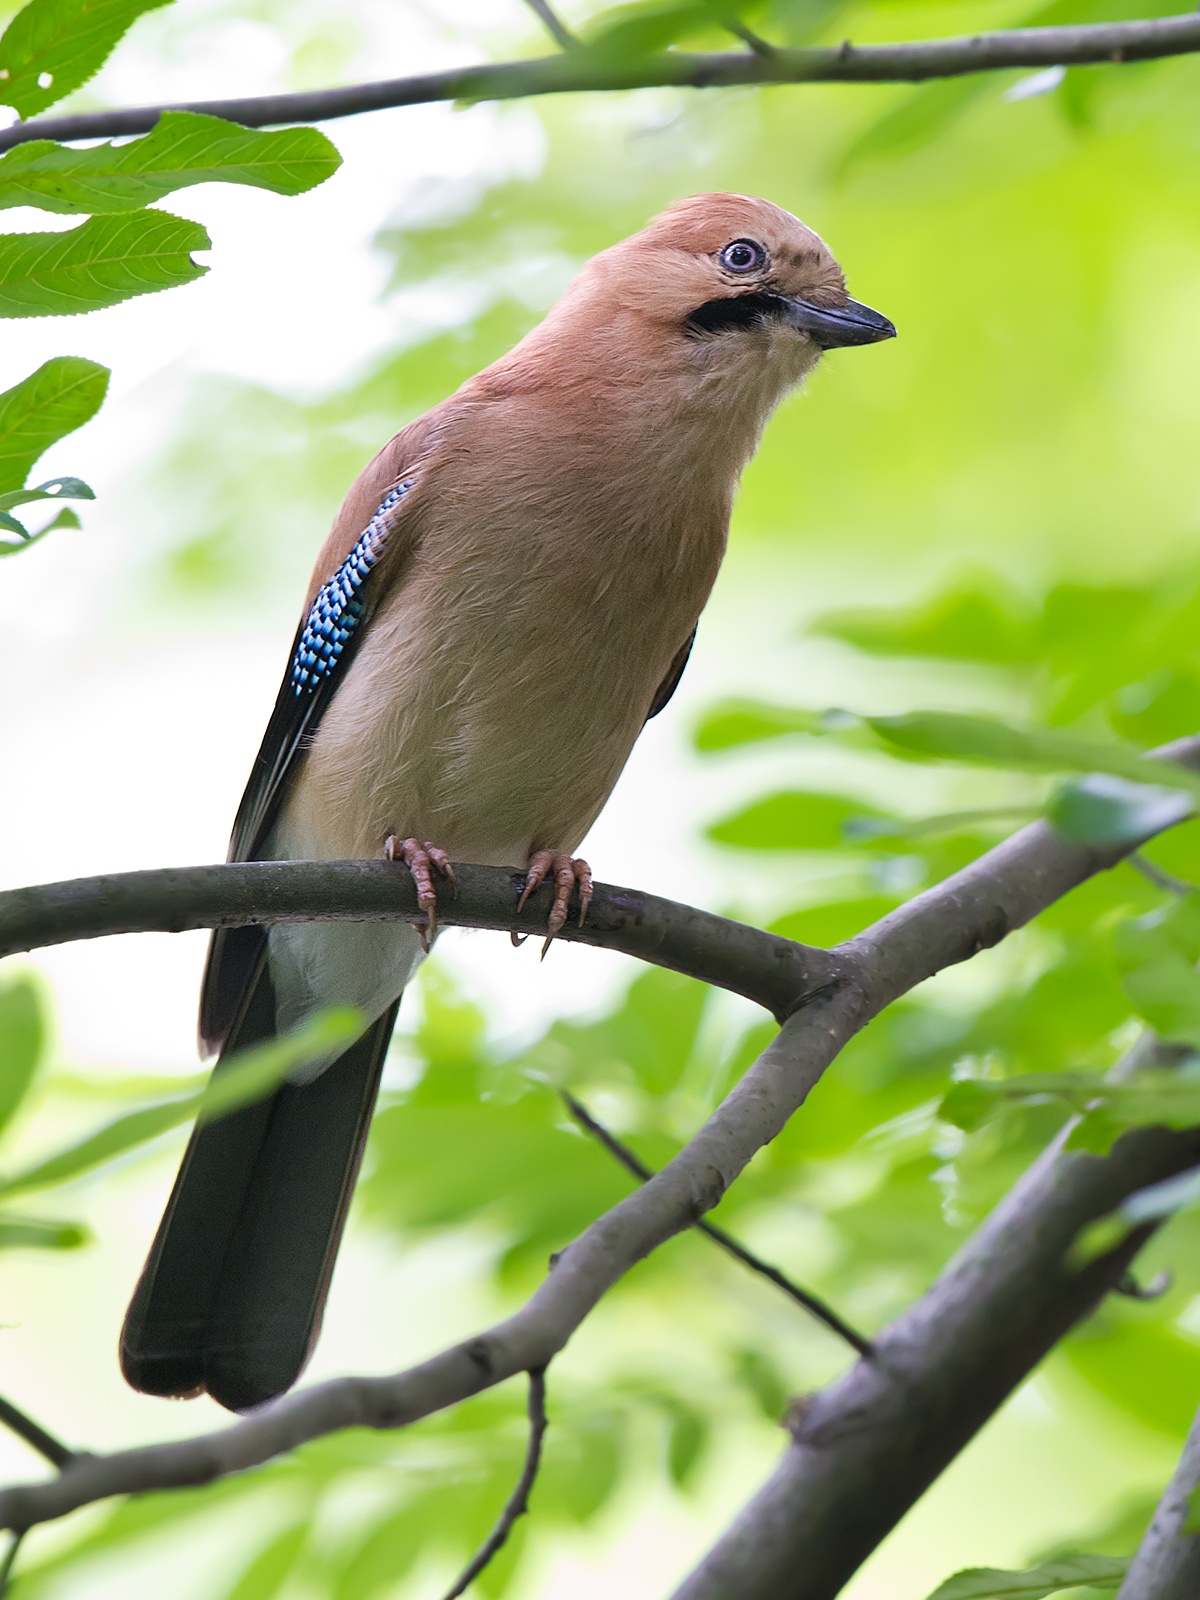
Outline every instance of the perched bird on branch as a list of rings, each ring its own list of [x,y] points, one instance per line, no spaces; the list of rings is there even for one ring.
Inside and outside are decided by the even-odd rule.
[[[194,1132],[122,1332],[122,1369],[134,1388],[167,1397],[207,1393],[234,1411],[268,1400],[293,1384],[313,1348],[401,994],[433,935],[436,878],[452,876],[451,860],[527,868],[525,894],[547,877],[556,885],[548,932],[561,930],[576,893],[582,921],[592,884],[586,863],[572,857],[615,785],[639,732],[675,692],[722,558],[735,486],[776,404],[830,349],[893,337],[890,321],[847,296],[842,271],[822,240],[790,214],[761,199],[713,193],[678,202],[641,232],[596,256],[540,325],[506,355],[391,439],[353,484],[317,561],[288,668],[234,825],[230,860],[397,858],[412,872],[428,925],[312,923],[218,930],[212,940],[201,1006],[201,1038],[221,1069],[232,1055],[334,1004],[358,1006],[370,1026],[337,1060]]]

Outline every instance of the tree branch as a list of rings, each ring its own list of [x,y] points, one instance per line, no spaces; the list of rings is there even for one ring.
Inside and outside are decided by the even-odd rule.
[[[21,1438],[55,1467],[60,1469],[76,1458],[74,1453],[9,1401],[0,1397],[0,1423]]]
[[[1193,1600],[1200,1591],[1200,1533],[1184,1532],[1189,1516],[1189,1499],[1200,1483],[1200,1415],[1199,1411],[1189,1432],[1177,1469],[1162,1497],[1115,1600]]]
[[[821,1299],[793,1282],[777,1268],[757,1257],[724,1230],[700,1219],[693,1226],[749,1269],[771,1281],[794,1301],[841,1338],[862,1357],[869,1358],[875,1353],[872,1344],[848,1324]],[[573,1094],[560,1087],[559,1094],[574,1119],[643,1183],[652,1179],[656,1174],[593,1116]]]
[[[491,1534],[445,1596],[445,1600],[457,1600],[506,1543],[517,1520],[528,1511],[528,1501],[538,1473],[544,1438],[548,1425],[545,1403],[545,1369],[530,1371],[527,1407],[529,1426],[528,1446],[522,1473]]]
[[[647,87],[709,87],[832,82],[869,83],[917,82],[987,71],[1158,59],[1200,51],[1200,20],[1194,12],[1141,21],[1019,29],[906,43],[771,50],[769,54],[754,51],[696,53],[675,51],[622,60],[595,48],[579,47],[557,56],[477,66],[313,92],[169,104],[36,119],[0,131],[0,151],[30,139],[78,140],[149,132],[164,110],[191,110],[254,127],[329,120],[376,110],[440,101],[495,101],[569,92],[626,90]]]
[[[526,0],[527,5],[539,19],[561,49],[566,50],[580,46],[580,41],[562,21],[547,0]]]
[[[612,1285],[635,1263],[709,1211],[758,1150],[778,1134],[847,1040],[891,1001],[940,969],[995,943],[1096,872],[1112,865],[1141,841],[1101,851],[1070,845],[1038,821],[827,956],[832,974],[785,1021],[778,1035],[699,1131],[666,1167],[589,1227],[557,1257],[552,1271],[530,1300],[509,1319],[395,1376],[335,1380],[288,1396],[216,1434],[71,1461],[54,1481],[0,1491],[0,1526],[19,1531],[111,1495],[200,1484],[261,1463],[310,1439],[351,1426],[399,1428],[524,1371],[545,1367]],[[1033,1359],[1121,1278],[1146,1231],[1075,1278],[1066,1278],[1059,1258],[1076,1230],[1133,1191],[1200,1161],[1196,1136],[1141,1129],[1124,1137],[1109,1157],[1052,1157],[1055,1180],[1034,1207],[1028,1178],[984,1227],[988,1247],[969,1246],[935,1293],[902,1319],[886,1342],[887,1360],[859,1363],[822,1410],[836,1418],[828,1437],[861,1448],[871,1429],[859,1428],[839,1401],[849,1382],[861,1382],[863,1403],[888,1421],[902,1412],[923,1450],[907,1444],[895,1454],[911,1464],[897,1487],[888,1452],[874,1458],[837,1515],[843,1531],[830,1547],[843,1560],[856,1540],[864,1556],[911,1501],[912,1483],[922,1470],[933,1476],[1024,1373]],[[27,930],[57,922],[60,938],[70,937],[70,904],[91,918],[85,936],[101,932],[94,880],[83,880],[85,892],[70,883],[45,891],[17,891],[16,916]],[[914,1386],[931,1416],[942,1415],[915,1356],[926,1347],[947,1363],[947,1388],[959,1393],[958,1373],[969,1370],[980,1387],[941,1426],[950,1443],[938,1457],[926,1424],[903,1408]],[[633,901],[659,917],[653,960],[674,937],[675,959],[684,962],[686,939],[660,915],[666,901],[624,900],[634,929]],[[265,864],[285,881],[309,869],[332,871],[330,891],[344,890],[348,864]],[[399,870],[363,862],[377,915],[396,915],[380,895],[379,866],[393,872],[391,893],[400,895]],[[1200,737],[1154,752],[1194,767],[1200,763]],[[673,906],[697,932],[701,957],[710,960],[710,918]],[[525,927],[511,912],[514,879],[500,872],[488,881],[508,882],[507,911],[482,925]],[[209,889],[238,867],[191,869]],[[723,1593],[782,1596],[790,1591],[736,1587]],[[957,1352],[945,1329],[956,1319],[965,1344]],[[126,902],[109,919],[133,931]],[[109,881],[121,888],[159,874],[135,874]],[[196,926],[181,900],[174,925]],[[972,1309],[976,1292],[990,1312],[981,1322]],[[248,905],[238,913],[242,922],[264,919]],[[162,926],[161,885],[151,927]],[[290,915],[318,915],[311,901]],[[1029,1313],[1041,1305],[1048,1332]],[[819,953],[797,947],[801,964]],[[333,915],[354,916],[341,902]],[[1015,1331],[1011,1352],[1003,1330]],[[878,1497],[869,1486],[883,1475]]]
[[[259,862],[155,870],[74,880],[0,893],[0,956],[73,940],[133,932],[166,931],[324,920],[425,922],[407,867],[381,860],[334,862]],[[842,963],[828,951],[804,946],[728,919],[632,890],[597,884],[584,927],[568,922],[558,939],[616,950],[696,977],[754,1000],[781,1019],[821,988],[840,979]],[[458,891],[438,881],[438,924],[544,934],[554,886],[542,884],[519,914],[515,906],[525,879],[522,871],[455,863]]]
[[[1200,1132],[1142,1128],[1123,1136],[1105,1158],[1063,1150],[1064,1134],[1044,1153],[955,1258],[926,1295],[876,1340],[876,1361],[858,1363],[842,1380],[799,1405],[793,1417],[793,1441],[775,1472],[672,1598],[682,1600],[833,1600],[856,1569],[1059,1339],[1090,1312],[1123,1275],[1154,1228],[1141,1227],[1110,1254],[1074,1274],[1063,1258],[1082,1227],[1113,1210],[1134,1191],[1186,1170],[1200,1159]],[[1160,1600],[1158,1591],[1145,1590],[1138,1600]]]

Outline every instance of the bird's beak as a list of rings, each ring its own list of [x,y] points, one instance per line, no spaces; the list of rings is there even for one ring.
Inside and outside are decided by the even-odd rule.
[[[784,320],[792,326],[809,334],[814,342],[825,349],[867,344],[895,337],[897,329],[889,319],[866,305],[851,299],[837,309],[817,306],[799,297],[785,297]]]

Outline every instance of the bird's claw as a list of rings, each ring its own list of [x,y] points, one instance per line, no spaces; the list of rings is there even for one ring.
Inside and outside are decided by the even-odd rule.
[[[426,916],[425,926],[417,926],[423,948],[427,954],[436,934],[436,891],[433,878],[435,872],[448,879],[457,893],[457,880],[447,853],[426,840],[423,845],[415,838],[400,839],[390,834],[385,843],[385,855],[388,860],[401,860],[408,868],[416,885],[418,907]]]
[[[541,850],[532,855],[527,866],[525,886],[518,903],[517,912],[523,909],[531,893],[552,874],[555,887],[554,899],[548,921],[548,936],[543,947],[543,959],[552,940],[566,924],[571,896],[578,885],[580,906],[578,925],[583,925],[593,893],[593,882],[590,867],[586,861],[559,851]]]

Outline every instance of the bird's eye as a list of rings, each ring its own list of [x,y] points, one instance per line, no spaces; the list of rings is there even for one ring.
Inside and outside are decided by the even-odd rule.
[[[734,273],[744,274],[758,270],[765,264],[767,253],[763,246],[752,239],[742,238],[729,243],[720,253],[720,263],[723,268]]]

